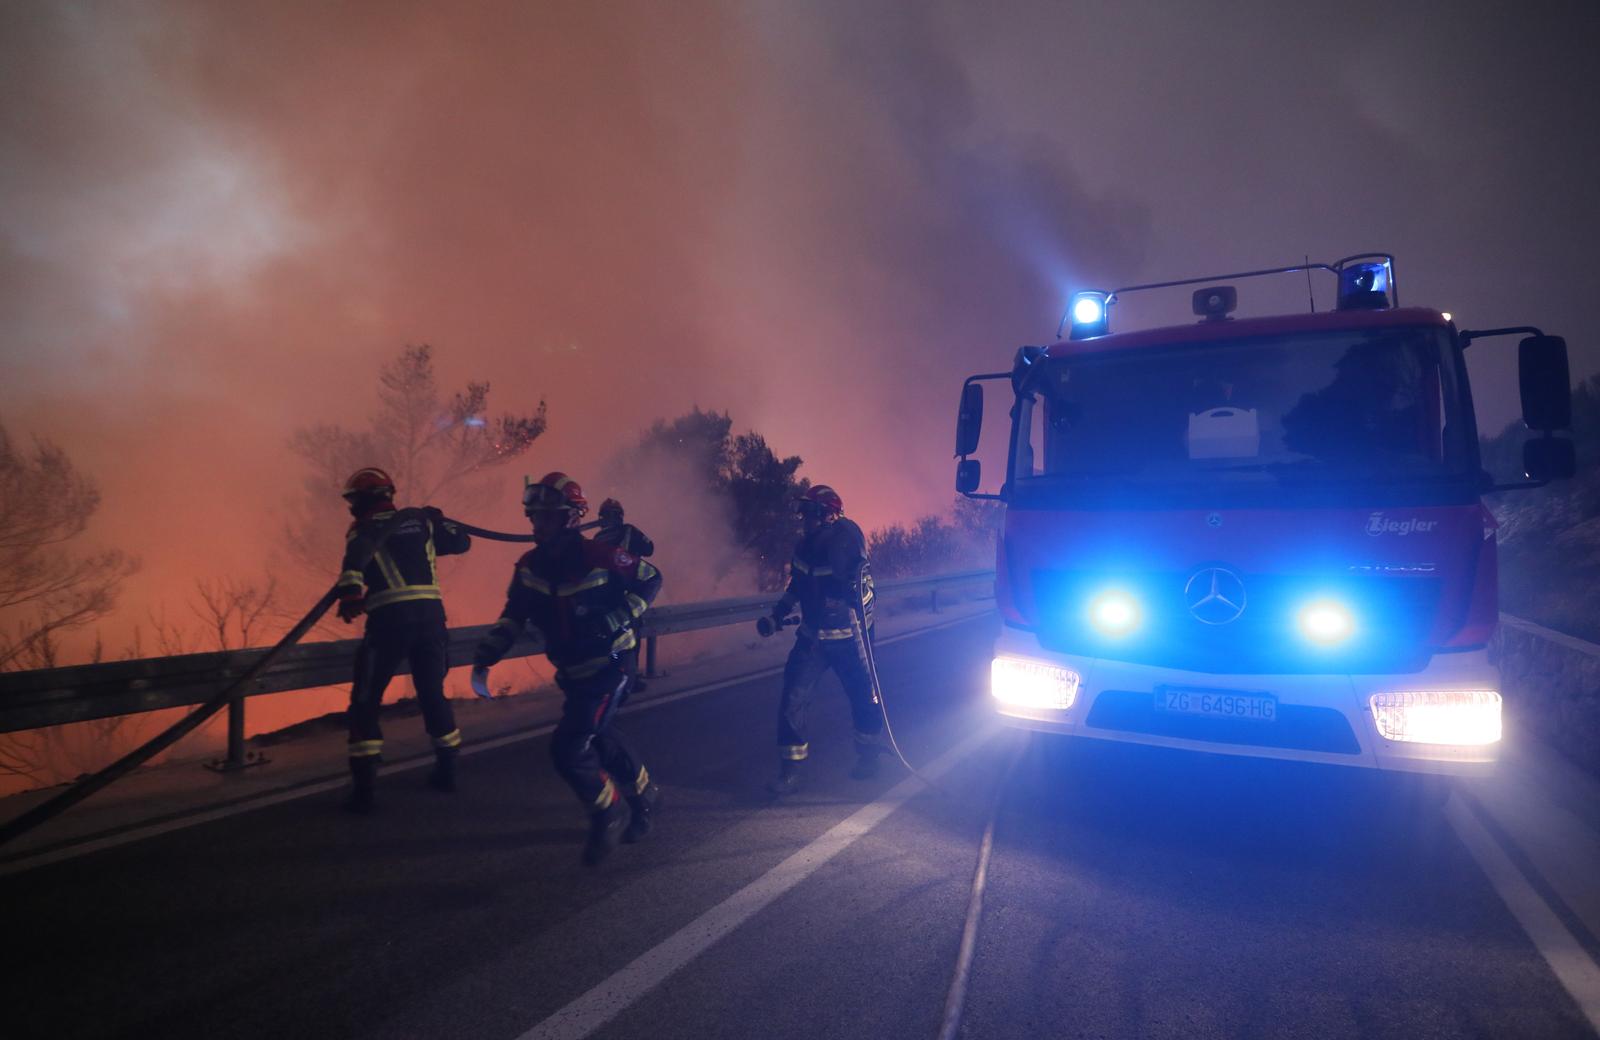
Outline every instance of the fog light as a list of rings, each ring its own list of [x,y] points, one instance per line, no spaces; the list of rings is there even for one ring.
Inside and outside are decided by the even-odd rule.
[[[1501,697],[1496,691],[1428,691],[1373,694],[1370,699],[1372,713],[1380,735],[1390,741],[1453,745],[1486,745],[1498,742],[1502,738]]]
[[[1089,621],[1102,634],[1114,637],[1126,635],[1139,625],[1140,618],[1139,603],[1129,594],[1118,589],[1101,593],[1091,601],[1089,609]]]
[[[1311,641],[1325,645],[1333,645],[1347,640],[1354,632],[1354,621],[1350,611],[1341,604],[1331,601],[1320,601],[1308,605],[1301,610],[1298,617],[1299,626],[1303,635]]]
[[[995,657],[991,663],[991,691],[994,698],[1001,703],[1026,708],[1063,710],[1071,707],[1075,701],[1081,677],[1073,670],[1035,660],[1013,657]]]

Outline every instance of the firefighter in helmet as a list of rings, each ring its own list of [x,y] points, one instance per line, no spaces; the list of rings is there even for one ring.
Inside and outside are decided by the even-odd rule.
[[[661,575],[651,564],[620,548],[587,539],[576,528],[588,505],[579,484],[561,472],[552,472],[524,489],[524,505],[537,545],[518,560],[501,617],[476,648],[471,682],[478,695],[488,697],[488,669],[503,657],[528,623],[540,630],[564,700],[562,715],[551,738],[550,752],[556,769],[592,815],[582,862],[592,866],[604,859],[620,841],[635,842],[649,832],[660,792],[613,722],[630,690],[637,659],[636,625],[661,587]]]
[[[599,529],[593,537],[593,541],[605,544],[614,545],[636,556],[649,557],[653,555],[655,545],[637,526],[624,522],[624,508],[616,498],[606,498],[598,509]]]
[[[442,686],[448,667],[448,630],[436,569],[435,556],[465,553],[471,538],[434,508],[396,510],[394,481],[383,470],[369,466],[353,473],[342,492],[354,519],[347,533],[347,546],[338,585],[338,616],[347,623],[366,613],[365,633],[357,652],[349,713],[349,760],[353,786],[345,807],[360,814],[373,809],[375,780],[383,744],[379,716],[385,690],[403,660],[408,660],[415,691],[437,758],[427,781],[435,789],[446,793],[456,790],[455,760],[462,738]],[[389,527],[386,539],[372,551],[382,529]]]
[[[863,780],[877,775],[884,721],[869,674],[864,642],[872,635],[873,590],[864,536],[859,526],[843,515],[841,497],[828,485],[811,486],[794,504],[803,522],[804,534],[794,551],[788,587],[771,612],[779,627],[798,605],[802,622],[785,666],[777,729],[780,774],[768,787],[776,795],[790,794],[799,787],[802,764],[808,756],[806,718],[814,686],[824,672],[833,668],[849,698],[855,734],[856,761],[850,776]]]

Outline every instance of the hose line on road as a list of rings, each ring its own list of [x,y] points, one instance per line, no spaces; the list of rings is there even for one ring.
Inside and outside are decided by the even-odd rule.
[[[194,730],[232,702],[236,693],[242,689],[284,651],[302,639],[331,607],[340,594],[337,583],[327,591],[282,639],[254,662],[244,673],[179,721],[146,743],[100,771],[75,782],[65,790],[0,826],[0,846],[5,845],[77,804],[129,773]],[[400,509],[381,526],[369,549],[353,563],[354,569],[362,569],[383,544],[402,519],[422,513],[419,508]]]
[[[980,844],[977,864],[971,888],[968,911],[937,1040],[955,1040],[960,1028],[976,945],[998,812],[1011,778],[1028,744],[1029,732],[1022,731],[1008,766],[1003,772],[991,803],[988,818]]]
[[[948,795],[946,791],[913,767],[902,752],[894,735],[875,660],[871,637],[867,629],[863,584],[868,562],[864,559],[857,567],[853,585],[855,595],[851,613],[851,625],[857,649],[865,663],[874,698],[884,722],[884,731],[891,749],[910,774],[938,793]]]

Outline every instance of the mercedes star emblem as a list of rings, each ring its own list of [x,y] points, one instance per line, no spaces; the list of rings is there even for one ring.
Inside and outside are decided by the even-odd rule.
[[[1246,606],[1246,595],[1243,581],[1233,571],[1220,567],[1207,567],[1199,570],[1189,579],[1184,591],[1185,602],[1194,618],[1206,624],[1217,625],[1229,623],[1241,616]]]

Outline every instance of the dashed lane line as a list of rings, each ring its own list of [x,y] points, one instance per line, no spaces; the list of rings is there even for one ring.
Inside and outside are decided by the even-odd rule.
[[[1581,944],[1517,868],[1510,858],[1457,794],[1451,798],[1446,808],[1447,819],[1506,905],[1595,1030],[1600,1033],[1600,969]]]
[[[343,773],[336,776],[308,781],[209,808],[197,810],[92,835],[0,860],[0,877],[10,875],[279,804],[340,789],[349,782]],[[624,706],[619,713],[628,715],[781,674],[783,665],[773,667]],[[542,737],[554,731],[554,722],[467,744],[460,749],[463,757]],[[876,646],[890,645],[983,617],[983,613],[976,613],[876,640]],[[429,754],[384,766],[380,775],[388,776],[431,765],[434,757]]]
[[[611,1021],[662,982],[860,839],[926,786],[915,776],[905,779],[875,801],[864,806],[727,899],[708,910],[656,946],[521,1035],[517,1040],[581,1040]],[[934,780],[993,737],[995,727],[985,727],[965,738],[922,770],[923,775]]]

